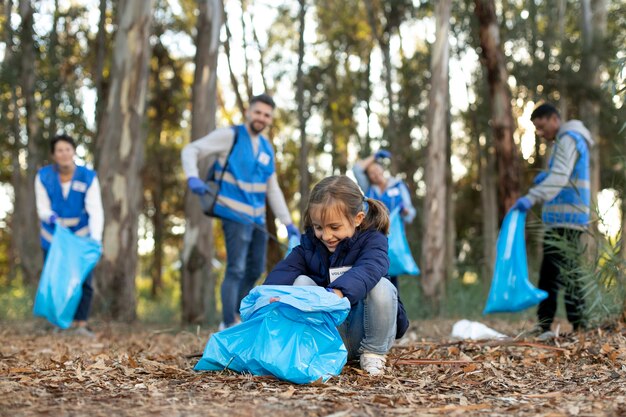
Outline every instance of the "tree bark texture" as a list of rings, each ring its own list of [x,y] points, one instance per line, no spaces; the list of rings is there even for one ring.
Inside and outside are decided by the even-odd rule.
[[[435,5],[436,23],[436,40],[433,46],[431,61],[431,72],[432,76],[429,106],[428,128],[429,132],[428,159],[425,176],[426,184],[426,191],[424,211],[425,221],[425,233],[423,242],[422,265],[422,282],[424,293],[436,306],[440,306],[441,299],[444,291],[446,272],[446,237],[447,165],[450,161],[447,157],[447,149],[449,140],[447,123],[448,119],[449,77],[449,22],[451,6],[451,0],[441,0]]]
[[[511,93],[507,81],[509,76],[506,66],[498,24],[495,12],[495,5],[493,0],[475,0],[475,14],[479,22],[479,33],[482,61],[487,70],[492,118],[491,125],[493,132],[497,159],[498,177],[499,218],[501,220],[520,195],[520,179],[518,153],[513,138],[515,126],[512,114]]]
[[[136,316],[135,280],[137,265],[138,218],[143,194],[140,172],[143,164],[145,134],[144,127],[144,113],[146,102],[148,71],[151,48],[148,41],[151,30],[153,0],[138,2],[127,0],[118,4],[119,24],[115,38],[110,89],[97,140],[99,155],[99,177],[101,182],[103,206],[106,219],[103,242],[103,255],[97,271],[96,284],[100,294],[99,301],[104,313],[116,319],[127,321],[134,320]]]
[[[306,130],[307,119],[306,115],[304,99],[304,79],[303,69],[305,49],[304,36],[306,11],[307,9],[306,0],[299,0],[300,9],[299,14],[299,33],[298,56],[298,61],[296,82],[297,86],[296,99],[298,110],[298,117],[300,132],[300,148],[299,163],[300,183],[299,187],[300,195],[300,226],[303,228],[304,214],[310,193],[310,175],[308,169],[308,144]]]
[[[212,221],[203,214],[197,197],[188,191],[185,200],[186,225],[182,258],[182,322],[187,323],[207,322],[214,325],[217,321],[215,292],[216,278],[210,269],[213,256],[213,244]],[[197,140],[215,129],[215,119],[217,108],[217,61],[219,50],[219,35],[224,18],[222,2],[218,0],[212,0],[199,3],[200,12],[198,16],[194,81],[192,91],[192,121],[191,140]],[[207,171],[209,161],[203,161],[199,168],[203,176]]]
[[[19,175],[19,183],[15,191],[14,218],[14,226],[19,226],[13,231],[14,247],[18,249],[20,267],[24,282],[30,285],[36,285],[42,266],[42,260],[39,242],[39,223],[36,211],[34,184],[37,171],[41,166],[43,158],[41,147],[41,123],[37,115],[38,105],[35,99],[37,70],[36,65],[38,58],[35,44],[33,27],[34,11],[30,0],[20,0],[19,5],[20,16],[22,22],[20,32],[20,72],[21,78],[19,82],[21,94],[19,96],[24,106],[26,117],[26,134],[28,141],[26,146],[27,156],[26,170]]]

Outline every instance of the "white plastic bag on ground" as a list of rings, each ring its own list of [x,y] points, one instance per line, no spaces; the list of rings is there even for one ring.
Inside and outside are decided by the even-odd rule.
[[[453,326],[451,337],[461,339],[479,340],[508,338],[509,337],[498,332],[479,322],[476,322],[463,319],[455,323]]]

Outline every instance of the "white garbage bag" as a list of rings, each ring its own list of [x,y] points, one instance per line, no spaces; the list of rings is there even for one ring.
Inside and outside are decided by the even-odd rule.
[[[463,319],[455,323],[452,330],[451,337],[461,339],[479,340],[508,338],[508,336],[500,333],[479,322],[476,322]]]

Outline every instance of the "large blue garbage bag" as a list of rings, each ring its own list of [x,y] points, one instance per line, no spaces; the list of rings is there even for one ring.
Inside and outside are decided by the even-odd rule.
[[[293,249],[299,245],[300,245],[300,238],[297,236],[291,236],[288,241],[288,245],[287,250],[285,256],[285,258],[290,254]]]
[[[255,288],[242,301],[240,310],[242,323],[212,335],[207,344],[202,357],[195,367],[195,370],[221,371],[226,368],[242,373],[250,373],[254,375],[272,375],[279,379],[299,384],[311,383],[320,379],[325,381],[332,376],[340,373],[347,360],[347,352],[337,328],[346,318],[350,310],[350,304],[346,297],[340,298],[321,287],[311,286],[286,286],[264,285]]]
[[[420,271],[411,253],[406,237],[404,223],[400,214],[400,206],[390,213],[390,227],[388,239],[388,253],[390,261],[390,266],[388,272],[388,276],[411,275],[419,275]]]
[[[40,279],[34,305],[34,314],[46,318],[53,324],[63,329],[70,327],[82,295],[82,284],[100,258],[102,251],[102,245],[92,238],[76,236],[63,226],[57,224]]]
[[[517,312],[537,304],[547,297],[547,293],[534,287],[529,281],[525,241],[525,227],[526,213],[518,210],[511,210],[505,217],[497,241],[497,251],[493,277],[487,302],[483,314],[502,312]]]

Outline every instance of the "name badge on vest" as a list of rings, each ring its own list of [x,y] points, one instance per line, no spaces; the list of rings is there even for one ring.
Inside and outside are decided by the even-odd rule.
[[[71,185],[71,189],[78,192],[83,193],[85,193],[87,189],[87,184],[83,182],[77,181],[73,181]]]
[[[352,267],[353,266],[344,266],[346,267],[331,268],[329,269],[330,281],[331,283],[335,281],[338,278],[342,276],[345,272],[349,271]]]
[[[269,154],[268,156],[268,154],[264,152],[260,152],[258,159],[259,163],[263,165],[268,165],[271,159]]]
[[[401,194],[398,188],[392,188],[388,190],[387,193],[389,197],[395,197]]]

